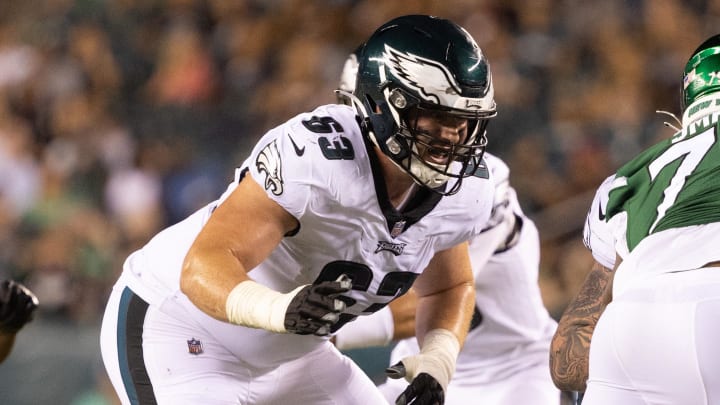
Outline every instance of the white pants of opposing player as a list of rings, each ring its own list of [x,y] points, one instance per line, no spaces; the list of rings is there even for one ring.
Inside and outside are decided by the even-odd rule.
[[[249,367],[214,340],[210,334],[202,334],[202,328],[190,319],[178,320],[158,310],[157,306],[149,305],[122,285],[116,285],[109,300],[101,331],[101,346],[103,360],[111,381],[123,404],[243,404],[354,404],[361,405],[386,403],[374,384],[357,365],[341,353],[329,342],[304,356],[270,370],[260,370]],[[193,354],[188,351],[191,346],[199,350],[201,344],[202,354]],[[188,336],[198,339],[197,343],[188,342]]]
[[[589,362],[589,379],[583,405],[691,405],[719,405],[720,399],[720,266],[659,275],[646,280],[641,287],[630,288],[614,299],[601,316],[592,338]]]

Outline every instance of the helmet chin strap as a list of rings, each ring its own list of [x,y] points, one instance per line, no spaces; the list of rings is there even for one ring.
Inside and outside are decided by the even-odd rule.
[[[677,124],[681,127],[682,127],[682,122],[678,119],[676,115],[671,112],[666,111],[662,110],[656,110],[655,112],[659,114],[662,114],[670,117],[674,119]],[[677,132],[681,130],[681,129],[676,126],[672,123],[666,121],[662,123],[667,127],[671,128]]]
[[[356,114],[360,115],[363,119],[369,116],[368,112],[361,102],[361,100],[353,93],[345,90],[339,89],[334,90],[335,93],[346,97],[350,99],[353,107],[356,112]]]

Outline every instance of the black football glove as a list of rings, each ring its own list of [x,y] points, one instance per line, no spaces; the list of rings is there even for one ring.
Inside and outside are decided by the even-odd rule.
[[[34,312],[38,305],[38,299],[32,292],[21,284],[10,280],[0,281],[0,332],[5,333],[17,333],[24,325],[32,320]]]
[[[444,405],[444,391],[440,383],[428,373],[422,372],[413,379],[408,387],[397,398],[395,404],[398,405]],[[386,374],[391,378],[397,379],[405,377],[406,371],[402,362],[400,362],[386,369]]]
[[[343,274],[335,281],[327,281],[314,285],[308,285],[295,295],[288,306],[285,316],[284,326],[288,332],[302,335],[313,334],[319,336],[326,336],[330,334],[331,328],[339,319],[340,315],[345,309],[347,305],[337,296],[350,290],[352,286],[351,280],[348,276]]]

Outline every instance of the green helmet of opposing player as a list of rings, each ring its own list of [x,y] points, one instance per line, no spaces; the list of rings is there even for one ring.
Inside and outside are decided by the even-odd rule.
[[[408,15],[391,20],[376,30],[359,51],[357,73],[353,101],[359,113],[366,136],[386,155],[418,182],[442,194],[452,194],[458,190],[463,178],[473,174],[476,167],[480,166],[486,143],[485,131],[488,119],[496,115],[493,86],[489,65],[481,50],[472,37],[462,28],[449,20],[423,15]],[[436,147],[437,139],[429,145],[414,129],[411,116],[422,111],[468,120],[468,137],[463,144],[448,144],[440,147],[450,155],[447,164],[437,165],[426,162],[418,152],[419,148]],[[444,186],[449,177],[458,179],[452,186]],[[460,162],[460,169],[453,167],[452,162]]]
[[[682,98],[681,102],[683,111],[695,101],[701,97],[720,90],[720,34],[711,37],[704,42],[695,50],[685,66],[683,78],[682,91]]]

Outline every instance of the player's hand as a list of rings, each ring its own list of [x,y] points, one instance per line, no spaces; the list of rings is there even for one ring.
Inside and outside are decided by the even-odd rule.
[[[444,390],[441,384],[432,376],[425,371],[413,378],[408,387],[397,397],[395,405],[440,405],[444,404]],[[386,369],[386,373],[390,378],[399,379],[407,376],[407,372],[403,363],[400,362]]]
[[[4,333],[13,334],[19,331],[24,325],[32,320],[34,312],[38,305],[38,299],[32,292],[21,284],[10,280],[5,280],[0,283],[0,333]]]
[[[314,285],[309,285],[302,289],[293,297],[286,311],[284,325],[288,332],[304,335],[313,334],[319,336],[326,336],[330,334],[331,327],[339,320],[340,314],[345,310],[346,305],[338,296],[351,290],[352,284],[351,279],[343,273],[336,281],[327,281]]]
[[[420,353],[405,357],[398,363],[388,368],[386,372],[390,378],[398,378],[405,377],[410,383],[406,390],[397,398],[396,405],[405,405],[409,404],[422,405],[443,405],[445,393],[455,369],[456,360],[460,350],[460,345],[458,339],[451,331],[441,328],[426,331]]]

